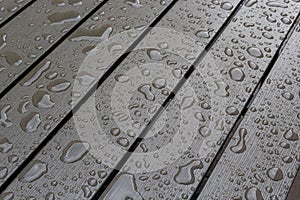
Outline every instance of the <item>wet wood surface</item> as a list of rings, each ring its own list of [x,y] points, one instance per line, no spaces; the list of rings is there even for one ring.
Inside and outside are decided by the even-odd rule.
[[[299,98],[299,26],[297,22],[300,6],[297,1],[230,1],[167,0],[141,1],[137,0],[119,1],[81,1],[34,1],[1,28],[3,47],[0,51],[1,70],[0,167],[0,199],[209,199],[285,199],[290,189],[298,168]],[[77,13],[77,17],[65,19],[67,11],[70,15]],[[294,138],[289,140],[284,135]]]

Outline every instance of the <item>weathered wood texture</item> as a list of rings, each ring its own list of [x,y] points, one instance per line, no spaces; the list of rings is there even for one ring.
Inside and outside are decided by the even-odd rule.
[[[20,165],[30,154],[51,132],[71,109],[72,93],[72,88],[74,77],[86,57],[87,52],[109,36],[113,36],[129,28],[129,32],[135,30],[135,36],[121,48],[123,53],[128,47],[145,28],[149,26],[154,19],[169,5],[171,1],[156,1],[145,3],[143,7],[136,8],[129,4],[122,1],[115,1],[112,3],[107,3],[103,7],[57,48],[30,73],[15,87],[1,99],[1,109],[3,113],[1,123],[1,137],[4,144],[11,144],[8,152],[0,154],[0,159],[1,167],[5,167],[8,171],[5,176],[0,181],[2,184]],[[44,103],[39,103],[44,98]],[[116,60],[109,60],[112,63]],[[31,123],[28,127],[26,124]],[[137,16],[133,18],[130,16]],[[17,158],[12,160],[11,158]]]
[[[281,1],[274,4],[267,1],[248,1],[244,7],[238,12],[236,17],[228,26],[218,41],[214,45],[209,54],[213,59],[204,59],[199,68],[199,73],[192,74],[188,82],[194,90],[198,98],[193,101],[191,93],[187,92],[190,87],[183,87],[178,96],[178,102],[184,102],[184,106],[179,106],[187,109],[186,114],[181,116],[182,121],[175,120],[164,129],[159,133],[143,140],[141,146],[134,152],[149,154],[156,151],[159,153],[149,163],[134,154],[127,162],[121,172],[100,199],[121,199],[127,196],[137,199],[187,199],[191,197],[222,143],[231,129],[239,114],[267,67],[286,34],[299,11],[299,4],[294,2],[285,3]],[[173,146],[179,145],[172,142],[177,133],[184,138],[182,142],[190,140],[190,135],[194,133],[192,144],[185,149],[178,148],[177,151],[184,151],[181,157],[176,158],[176,148],[169,152],[170,161],[161,169],[150,172],[160,160],[166,144],[171,142]],[[163,117],[154,122],[153,127],[159,126],[165,121]],[[205,90],[197,87],[202,87],[205,81],[210,95],[206,96]],[[167,130],[179,124],[183,130]],[[144,169],[145,173],[133,173],[137,168]],[[176,110],[170,109],[170,116],[176,116]],[[131,188],[121,187],[125,185],[131,185]],[[274,24],[280,25],[274,29]],[[197,123],[196,118],[201,120]],[[219,199],[224,199],[220,195]]]
[[[300,160],[299,147],[300,119],[299,95],[300,87],[299,73],[300,53],[299,47],[300,43],[300,27],[299,25],[291,37],[282,53],[273,68],[246,115],[235,133],[233,138],[208,180],[199,198],[200,199],[285,199],[298,169]]]
[[[90,12],[100,4],[102,0],[79,1],[79,0],[66,1],[46,0],[38,0],[18,15],[15,18],[0,29],[0,77],[1,81],[0,90],[1,95],[6,88],[24,72],[47,51],[52,47],[77,24]]]
[[[0,3],[0,25],[11,17],[13,17],[14,14],[21,9],[27,7],[25,6],[32,2],[35,0],[1,0]]]
[[[84,133],[77,133],[73,120],[72,118],[34,159],[29,167],[38,161],[42,165],[47,165],[47,173],[42,175],[38,180],[28,183],[22,179],[22,175],[11,184],[6,192],[11,192],[14,187],[14,196],[24,198],[28,196],[42,197],[46,196],[49,192],[54,191],[55,196],[63,195],[63,198],[78,198],[82,196],[86,196],[90,197],[100,187],[101,183],[112,170],[103,164],[100,164],[88,154],[77,162],[71,163],[61,161],[60,157],[63,155],[64,150],[71,146],[67,144],[78,144],[79,135]],[[170,42],[168,45],[170,49],[176,49],[179,53],[193,61],[207,43],[211,40],[213,36],[224,22],[227,16],[231,13],[237,2],[227,3],[224,8],[224,2],[214,4],[209,1],[205,2],[194,1],[187,4],[186,1],[179,1],[162,19],[156,27],[169,28],[174,31],[182,32],[195,40],[191,40],[189,48],[181,50],[182,44],[178,47]],[[152,78],[157,77],[161,77],[156,73],[161,73],[168,81],[168,86],[171,90],[177,84],[190,63],[177,56],[167,53],[163,55],[164,59],[151,59],[148,55],[148,50],[135,50],[129,56],[103,84],[96,92],[97,108],[106,105],[102,101],[109,103],[111,94],[108,93],[113,89],[111,85],[117,84],[117,77],[133,68],[135,71],[134,75],[153,73]],[[112,7],[103,7],[104,10],[117,10],[119,16],[123,16],[126,22],[115,22],[123,18],[115,17],[113,30],[117,33],[123,31],[124,24],[128,24],[129,27],[133,27],[145,25],[142,19],[143,13],[148,13],[152,10],[154,6],[146,5],[138,9],[134,9],[123,3],[119,3],[119,8],[127,7],[127,10],[121,15],[119,9],[114,5],[114,9],[109,9]],[[98,43],[83,43],[82,40],[80,44],[68,41],[68,43],[60,45],[66,48],[80,49],[76,55],[72,57],[73,51],[69,52],[69,56],[65,56],[61,59],[59,55],[65,49],[61,50],[57,49],[57,53],[49,58],[53,64],[53,59],[62,60],[62,65],[76,58],[78,62],[74,66],[78,68],[86,56],[80,52],[87,47],[94,46]],[[53,113],[51,121],[61,114],[70,111],[71,107],[65,104],[71,100],[70,93],[71,89],[66,90],[68,91],[58,95],[51,93],[52,101],[56,103],[53,108],[47,111],[39,110],[38,113],[42,116],[41,112],[48,113]],[[110,141],[116,141],[116,149],[122,147],[127,150],[135,138],[129,137],[126,133],[122,132],[119,136],[107,135]],[[150,35],[146,37],[136,49],[144,46],[148,47],[152,45],[152,48],[164,48],[159,39],[152,40],[153,37],[158,37],[160,34],[153,30]],[[16,145],[10,151],[19,152],[18,155],[22,155],[26,148],[30,151],[29,139],[25,141],[22,139],[10,142]],[[147,69],[138,69],[139,66],[145,62],[150,64],[167,63],[166,69]],[[51,130],[44,130],[46,123],[42,121],[36,132],[32,134],[32,138],[36,138],[38,133],[49,133],[60,120],[53,121]],[[34,84],[34,86],[30,86],[28,92],[36,91],[35,86],[48,80],[42,75]],[[67,185],[68,189],[62,193],[56,189],[60,184],[56,185],[53,181]],[[70,81],[77,71],[71,72],[71,70],[62,78]],[[65,69],[58,67],[54,69],[55,65],[51,65],[50,71],[58,71],[63,73]],[[120,140],[122,135],[128,140],[129,144],[125,146]],[[124,154],[119,154],[117,159],[111,161],[115,166]],[[131,15],[137,16],[137,18],[130,22],[125,14]],[[111,120],[105,128],[106,132],[113,128]],[[156,8],[160,7],[161,10],[166,7],[161,5],[159,0],[155,4]],[[162,102],[167,97],[164,95],[160,95],[158,102]],[[23,86],[19,85],[12,90],[24,90]],[[194,35],[202,30],[204,37]],[[152,52],[154,56],[163,49]],[[170,36],[160,39],[165,42]],[[100,110],[99,116],[104,115],[104,111]],[[23,146],[23,149],[13,149],[18,146]],[[189,25],[184,23],[191,17]],[[36,185],[33,187],[22,187],[25,185]],[[35,193],[37,187],[39,187],[40,192]],[[36,109],[30,105],[27,109]],[[17,122],[16,128],[21,131]],[[11,113],[17,113],[12,108]],[[91,129],[97,130],[97,127],[91,127]],[[40,140],[44,139],[45,135],[38,139]],[[176,76],[171,74],[173,69]],[[144,116],[151,120],[151,116]],[[12,139],[7,133],[6,137]],[[208,22],[203,24],[204,19]],[[138,21],[142,23],[137,25]],[[195,21],[199,21],[198,25]],[[89,105],[88,101],[85,105]],[[120,23],[121,27],[117,26]],[[100,177],[97,174],[99,171]]]

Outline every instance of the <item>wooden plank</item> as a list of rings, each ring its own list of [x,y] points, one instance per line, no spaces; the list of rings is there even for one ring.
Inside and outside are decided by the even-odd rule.
[[[222,35],[217,41],[209,53],[211,59],[206,58],[199,66],[198,75],[193,73],[188,81],[189,86],[184,85],[177,95],[178,99],[174,106],[166,109],[170,116],[176,116],[176,113],[183,113],[172,122],[172,117],[168,118],[170,123],[163,117],[159,118],[151,127],[159,127],[165,123],[166,125],[155,136],[150,130],[149,137],[145,138],[132,156],[128,160],[120,172],[99,199],[123,199],[127,197],[137,199],[189,199],[193,194],[227,135],[230,131],[255,87],[270,63],[295,18],[299,12],[299,4],[294,2],[286,3],[280,1],[274,4],[264,0],[262,1],[248,1],[244,7],[238,12],[234,20],[228,26]],[[211,181],[211,189],[207,194],[214,191],[214,179]],[[190,91],[191,87],[199,99],[195,99]],[[180,110],[172,109],[176,106],[186,108]],[[229,175],[225,170],[218,176]],[[176,143],[175,136],[183,139]],[[172,144],[171,149],[166,148],[168,143]],[[219,195],[217,199],[229,199]],[[156,169],[160,161],[162,168]],[[286,13],[284,20],[280,13]],[[237,145],[234,151],[241,151]],[[275,28],[273,24],[277,24],[280,26]],[[219,185],[227,187],[224,183]],[[229,190],[234,192],[234,187]],[[139,157],[139,153],[145,155]],[[177,128],[178,125],[183,129]]]
[[[89,199],[100,188],[102,183],[108,176],[113,167],[116,166],[126,151],[121,154],[112,154],[102,158],[101,159],[102,164],[97,163],[96,159],[91,159],[96,155],[91,152],[75,163],[68,163],[64,162],[59,159],[70,145],[84,136],[83,132],[77,133],[76,123],[79,123],[79,127],[85,126],[85,120],[76,121],[72,118],[54,137],[41,152],[34,158],[33,165],[37,160],[47,163],[47,173],[42,175],[39,179],[29,183],[24,183],[23,178],[17,179],[8,187],[5,194],[11,195],[11,188],[14,187],[14,196],[20,198],[25,198],[31,195],[40,198],[46,196],[49,192],[53,191],[56,197],[61,195],[65,198],[75,199],[86,195]],[[189,37],[185,40],[188,49],[184,49],[177,48],[184,46],[178,39],[178,44],[169,42],[169,49],[177,49],[178,55],[185,55],[193,61],[197,55],[199,55],[203,46],[210,41],[225,20],[227,15],[231,13],[237,2],[228,5],[224,8],[223,2],[214,5],[210,1],[204,2],[195,1],[192,2],[180,1],[162,19],[157,26],[163,28],[167,28],[171,27],[175,36],[171,37],[171,33],[161,39],[162,41],[173,40],[180,36],[175,31],[182,32],[185,30],[191,30],[185,34]],[[109,101],[111,86],[119,83],[117,82],[119,75],[130,71],[129,75],[135,75],[142,72],[151,76],[156,76],[158,72],[167,79],[169,88],[173,89],[188,68],[183,66],[187,61],[173,54],[163,53],[164,59],[158,59],[161,57],[157,53],[167,46],[159,41],[160,31],[154,29],[126,59],[125,59],[96,92],[97,101]],[[113,135],[106,137],[109,141],[118,146],[117,151],[123,144],[125,151],[130,146],[123,143],[121,136],[127,137],[129,144],[135,140],[122,131],[118,137]],[[67,112],[71,108],[65,106],[65,102],[70,101],[69,93],[65,95],[61,94],[52,100],[62,107],[55,107],[56,112]],[[58,182],[63,182],[70,188],[63,192],[54,185],[50,183],[55,180]],[[199,30],[210,30],[210,37],[200,38],[194,34]],[[85,118],[84,113],[87,105],[96,105],[89,101],[80,108],[79,117]],[[156,48],[161,47],[162,49],[150,53],[146,50],[136,50],[146,46],[147,47],[151,46]],[[151,10],[136,10],[139,21],[144,13],[151,13]],[[138,67],[143,63],[151,63],[155,65],[147,70]],[[17,146],[25,146],[29,140],[23,141],[11,142]],[[99,131],[98,127],[91,123],[90,132]],[[204,19],[208,19],[209,23],[192,23],[196,19],[200,22]],[[66,77],[73,77],[78,71],[66,73]],[[188,15],[191,19],[191,24],[184,25]],[[182,71],[177,78],[172,74],[173,69],[177,69],[173,72],[177,75],[181,67]],[[167,97],[161,95],[158,100],[159,104]],[[36,84],[38,85],[46,80],[42,76]],[[111,129],[112,121],[105,128],[105,132]],[[157,64],[167,62],[170,66],[162,65],[164,69]],[[34,187],[23,187],[25,184],[34,185]],[[82,49],[91,45],[84,44],[81,48]],[[151,116],[144,115],[146,119],[151,119]],[[78,177],[76,181],[72,181],[74,176]],[[132,23],[132,27],[136,26],[136,21]],[[195,41],[204,43],[195,45]],[[106,176],[102,176],[102,171],[106,172]],[[120,4],[120,8],[126,6],[125,4]],[[169,20],[173,18],[173,22],[170,24]],[[159,70],[151,69],[157,66]],[[36,132],[41,132],[45,130],[41,129]],[[133,10],[127,14],[132,15]],[[189,38],[196,38],[193,40],[187,40]],[[150,55],[156,57],[152,60]],[[101,177],[96,173],[100,171]],[[46,181],[47,188],[43,186]],[[78,62],[81,63],[85,56]],[[91,119],[90,115],[85,119]],[[74,43],[72,43],[63,46],[68,46]],[[78,153],[84,156],[85,150],[84,153]],[[58,113],[54,113],[52,115],[58,115]],[[106,163],[111,163],[108,167]],[[210,16],[207,14],[209,9]],[[99,72],[96,76],[100,77]],[[113,30],[119,29],[114,27]],[[92,143],[90,149],[92,151]],[[73,194],[69,189],[72,189]],[[112,24],[119,24],[115,22]]]
[[[130,37],[119,52],[121,54],[134,42],[157,17],[161,13],[169,6],[172,1],[157,1],[145,2],[142,7],[137,8],[124,1],[115,1],[105,5],[62,44],[57,48],[31,72],[15,87],[0,100],[2,113],[0,130],[1,134],[1,142],[10,146],[9,151],[0,154],[0,159],[1,167],[8,171],[0,181],[2,185],[15,171],[46,138],[72,109],[72,87],[74,79],[83,62],[86,58],[89,51],[109,36],[119,38],[119,34],[130,27],[127,33],[135,34]],[[12,162],[9,155],[13,155],[16,160]],[[33,126],[27,126],[25,125],[33,121]],[[108,60],[113,64],[117,59]],[[44,97],[44,103],[39,104]],[[109,70],[109,65],[105,66]],[[84,96],[83,92],[80,98]],[[91,88],[91,85],[86,86]],[[102,76],[96,77],[97,79]]]
[[[299,24],[294,33],[293,33],[286,46],[273,68],[246,115],[234,135],[223,155],[209,178],[207,183],[198,199],[285,199],[287,195],[300,163],[299,144],[300,118],[299,95],[300,85],[299,81],[300,43],[300,28]]]
[[[1,0],[0,3],[0,25],[8,19],[12,17],[16,12],[21,10],[35,0]]]
[[[33,66],[32,64],[37,61],[40,57],[58,43],[59,45],[61,39],[86,16],[102,2],[102,0],[83,1],[77,0],[72,1],[56,0],[40,0],[35,2],[29,7],[22,12],[6,25],[0,29],[0,77],[1,81],[0,90],[1,97],[6,93],[7,87],[11,85],[14,81],[18,81],[18,77],[23,73],[27,73]]]

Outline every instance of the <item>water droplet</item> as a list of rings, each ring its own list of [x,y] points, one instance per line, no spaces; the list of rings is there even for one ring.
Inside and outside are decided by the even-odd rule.
[[[10,110],[11,106],[9,105],[5,105],[2,109],[1,107],[0,118],[0,122],[3,127],[9,127],[13,124],[12,123],[8,118],[8,114],[6,113]]]
[[[0,179],[3,179],[7,176],[8,170],[6,167],[0,167]],[[1,148],[1,147],[0,146],[0,148]]]
[[[25,183],[29,183],[34,181],[38,179],[42,176],[47,173],[48,169],[47,166],[49,166],[45,163],[39,160],[35,160],[31,162],[30,162],[24,169],[21,173],[18,180],[21,182]]]
[[[47,87],[49,91],[56,92],[60,92],[65,91],[70,87],[71,83],[63,79],[59,79],[55,80],[50,83],[49,83]]]
[[[111,200],[118,199],[128,199],[141,200],[143,199],[139,193],[138,193],[134,176],[130,174],[124,173],[123,174],[119,174],[114,180],[111,185],[113,185],[112,186],[105,196],[104,199],[113,199]]]
[[[263,56],[263,54],[261,50],[256,47],[249,47],[247,50],[247,51],[249,54],[250,55],[257,58],[262,58]]]
[[[63,151],[63,153],[61,157],[60,158],[63,162],[68,163],[72,163],[76,162],[80,160],[87,154],[90,147],[90,146],[88,143],[80,141],[73,141],[69,143]]]
[[[38,108],[44,109],[48,109],[53,107],[55,104],[56,103],[52,102],[50,95],[45,91],[38,91],[34,93],[32,97],[32,101],[34,106]]]
[[[242,127],[239,131],[239,140],[235,146],[230,147],[230,150],[235,153],[240,154],[238,153],[242,153],[246,150],[245,139],[245,138],[247,134],[247,130],[243,128]]]
[[[297,134],[295,133],[293,129],[290,129],[286,131],[284,135],[284,138],[290,141],[297,141],[299,139]]]
[[[5,58],[7,63],[11,65],[19,66],[23,62],[21,58],[17,53],[10,51],[5,51],[3,52],[2,53],[1,51],[0,56]]]
[[[182,100],[181,105],[180,103],[180,108],[183,110],[191,108],[195,103],[195,99],[194,98],[189,96],[190,97],[184,97]]]
[[[115,78],[115,80],[121,83],[127,82],[131,79],[129,77],[123,74],[119,74],[121,75],[116,75]]]
[[[195,35],[200,38],[210,38],[210,31],[208,30],[200,30],[198,31],[197,31]]]
[[[289,100],[293,100],[294,96],[292,93],[288,92],[284,92],[283,94],[282,92],[282,96],[286,99]]]
[[[126,3],[132,6],[132,7],[139,8],[143,6],[140,1],[141,0],[126,0],[125,3]]]
[[[28,132],[26,133],[31,133],[37,131],[38,128],[41,122],[41,121],[39,113],[33,112],[30,113],[26,116],[23,118],[22,119],[20,125],[23,131]]]
[[[217,88],[214,92],[217,96],[224,97],[225,97],[229,96],[229,92],[228,91],[229,87],[225,82],[221,81],[215,81],[216,86],[217,84]]]
[[[204,126],[203,126],[199,128],[199,132],[201,136],[205,138],[210,136],[211,135],[211,131],[208,127]]]
[[[234,106],[230,106],[226,108],[226,113],[230,115],[238,115],[239,114],[239,110],[235,107]]]
[[[193,160],[187,164],[183,166],[180,166],[179,169],[178,173],[175,175],[174,179],[178,184],[182,184],[187,185],[192,184],[195,182],[195,178],[194,171],[197,169],[202,169],[203,167],[203,163],[199,160]]]
[[[229,74],[232,80],[236,81],[240,81],[239,82],[244,80],[245,76],[244,72],[239,68],[237,67],[230,69]]]
[[[145,97],[146,99],[150,101],[154,101],[155,99],[155,97],[153,93],[152,92],[151,86],[148,84],[147,84],[140,86],[138,89],[138,91],[142,93]]]
[[[275,7],[288,8],[288,6],[280,2],[276,1],[270,1],[265,4],[271,7]]]
[[[269,169],[267,172],[268,176],[271,180],[278,181],[282,180],[283,178],[283,173],[281,169],[279,168],[274,167],[274,168]]]
[[[52,25],[60,25],[68,22],[77,21],[81,18],[80,13],[76,11],[66,11],[62,12],[58,12],[54,13],[48,17],[49,20]]]
[[[100,28],[98,28],[91,30],[80,28],[72,35],[71,41],[91,41],[102,42],[108,39],[113,30],[112,27],[105,25]]]
[[[14,198],[14,194],[11,192],[5,192],[1,194],[0,195],[0,199],[3,200],[13,200]]]
[[[129,143],[128,139],[124,137],[121,137],[117,139],[117,143],[122,146],[125,147],[126,147],[130,144]]]
[[[245,196],[246,200],[264,200],[263,198],[260,190],[254,187],[250,187],[252,188],[247,189],[245,193]]]
[[[227,2],[224,2],[222,3],[221,4],[221,8],[225,10],[230,10],[234,7],[233,6],[231,3]]]
[[[166,86],[166,82],[167,82],[165,79],[161,78],[156,78],[153,82],[153,86],[158,89],[161,89],[165,87]]]
[[[0,49],[4,48],[6,45],[6,34],[2,33],[0,33]]]
[[[0,138],[0,152],[2,153],[6,153],[10,150],[12,149],[12,145],[10,141],[6,138],[4,137],[5,138]]]
[[[95,80],[95,78],[91,75],[87,73],[83,72],[81,72],[77,75],[77,79],[78,79],[80,84],[84,86],[88,86],[92,84]]]
[[[164,57],[168,56],[167,55],[163,55],[159,50],[155,49],[149,49],[148,48],[147,53],[150,58],[151,59],[156,61],[160,61],[164,59]]]

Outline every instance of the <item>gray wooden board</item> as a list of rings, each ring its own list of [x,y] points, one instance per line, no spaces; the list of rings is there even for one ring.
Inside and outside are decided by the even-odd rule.
[[[0,29],[0,80],[1,78],[0,93],[11,84],[22,73],[27,69],[42,55],[48,50],[73,27],[85,16],[100,3],[103,1],[101,0],[82,1],[78,0],[38,0],[18,15],[10,22]]]
[[[234,20],[228,26],[198,68],[198,73],[193,74],[177,95],[179,103],[176,110],[177,102],[171,109],[166,108],[166,113],[170,112],[169,116],[174,116],[173,124],[166,121],[163,115],[151,126],[162,131],[153,135],[151,130],[149,134],[124,166],[100,199],[122,199],[129,197],[136,199],[187,199],[191,197],[202,178],[232,127],[250,95],[265,71],[287,32],[291,27],[291,23],[299,13],[299,3],[280,1],[276,3],[265,1],[248,1],[244,7],[238,12]],[[216,179],[211,179],[210,185],[211,189],[207,194],[215,190],[214,183]],[[229,175],[225,170],[216,176]],[[239,160],[228,156],[228,162]],[[215,199],[227,199],[226,196],[219,196]],[[233,151],[241,151],[237,145]],[[198,99],[193,98],[193,93],[193,89]],[[175,140],[175,136],[179,136],[180,140]],[[219,185],[226,187],[226,182]],[[171,144],[169,150],[166,144]],[[222,169],[221,163],[218,168]],[[235,191],[232,187],[230,191]],[[181,112],[181,116],[177,114]],[[165,123],[165,126],[160,125]]]
[[[299,76],[300,70],[299,66],[300,62],[300,26],[298,25],[265,82],[247,113],[238,128],[223,155],[209,178],[207,183],[198,199],[279,199],[285,199],[291,186],[292,182],[296,175],[300,160],[299,147],[300,117],[300,109],[299,105],[300,97],[300,83]]]
[[[109,104],[109,91],[114,89],[110,86],[117,83],[120,74],[128,73],[139,73],[137,77],[143,73],[145,76],[149,73],[154,78],[159,73],[167,79],[170,90],[176,85],[189,65],[201,51],[206,44],[208,43],[238,2],[227,3],[223,2],[214,4],[209,1],[205,2],[192,1],[179,1],[157,25],[160,29],[154,29],[124,61],[120,65],[112,75],[103,84],[96,92],[96,102],[102,101]],[[83,148],[79,148],[80,161],[72,163],[65,163],[60,159],[63,154],[70,146],[75,147],[81,146],[75,141],[85,137],[84,132],[77,133],[76,128],[84,126],[85,120],[74,121],[73,117],[36,157],[14,182],[7,189],[5,195],[11,195],[12,187],[16,198],[22,198],[33,196],[38,198],[47,196],[46,195],[53,190],[55,197],[68,198],[72,199],[84,196],[90,197],[100,186],[102,181],[121,158],[124,154],[117,154],[113,152],[97,161],[97,157],[93,152],[92,144],[90,148],[91,153],[84,156],[85,152]],[[30,152],[33,138],[38,140],[37,145],[46,135],[41,135],[39,139],[36,134],[43,133],[48,134],[60,120],[59,116],[68,112],[72,108],[66,104],[71,100],[70,94],[72,90],[68,88],[67,92],[57,94],[50,92],[52,101],[56,103],[53,108],[45,111],[38,110],[41,119],[42,119],[37,131],[33,133],[26,133],[26,138],[18,134],[13,135],[15,130],[4,136],[13,144],[13,148],[7,154],[18,154],[20,162],[14,165],[11,164],[3,157],[4,167],[9,169],[17,167],[25,157],[24,153]],[[52,53],[48,59],[54,63],[59,62],[58,64],[68,63],[72,60],[77,59],[74,68],[79,68],[86,56],[82,54],[82,49],[98,44],[96,43],[88,43],[83,41],[74,43],[69,41],[61,45],[62,50],[58,48]],[[120,18],[116,17],[112,24],[117,24],[113,29],[116,33],[123,31],[124,23],[131,27],[144,25],[144,23],[137,25],[137,20],[141,21],[144,13],[150,14],[154,6],[145,6],[130,10],[130,5],[127,9],[121,16],[131,15],[138,16],[130,22],[126,17]],[[44,73],[32,86],[24,87],[21,85],[29,79],[27,78],[11,91],[11,95],[17,91],[27,90],[30,95],[29,101],[31,105],[31,96],[36,90],[36,86],[50,82],[47,78],[52,73]],[[118,137],[114,136],[104,137],[117,146],[117,151],[121,147],[126,151],[130,145],[123,145],[126,138],[131,145],[135,138],[131,136],[131,132],[127,133],[122,132]],[[40,173],[39,180],[23,180],[24,173],[33,167],[42,166],[47,167],[47,173]],[[58,77],[72,82],[72,78],[77,74],[77,70],[65,72],[63,67],[52,65],[48,71],[58,71],[65,77]],[[17,113],[16,108],[12,108],[7,112],[9,116],[15,115],[11,120],[18,118],[19,123],[23,116]],[[77,112],[80,119],[84,117],[86,105],[94,105],[90,100]],[[157,71],[155,67],[147,69],[139,68],[142,63],[149,64],[153,66],[160,66],[159,63],[166,68],[161,68]],[[175,44],[169,41],[176,40],[176,36],[186,38],[184,45],[189,48],[184,48],[180,40]],[[8,128],[4,130],[10,130],[16,129],[23,132],[18,123],[16,125],[12,122],[13,129]],[[167,46],[160,41],[168,42],[167,47],[177,53],[170,54],[167,49],[163,50]],[[108,125],[104,128],[107,130],[111,129],[114,121],[109,121]],[[161,103],[167,96],[161,94],[157,103]],[[27,114],[35,110],[34,106],[29,105]],[[167,37],[160,38],[162,31],[167,31]],[[109,16],[113,16],[111,7],[103,7],[103,9],[111,11]],[[68,52],[70,56],[66,56],[60,57],[61,52]],[[90,128],[99,131],[97,126],[91,124]],[[158,7],[164,8],[159,1],[154,4]],[[65,189],[61,190],[57,188],[61,185],[66,185]],[[96,103],[96,108],[101,108],[102,103]],[[117,19],[123,19],[127,22],[116,22]],[[100,77],[99,71],[91,74]],[[7,98],[7,105],[14,98]],[[144,115],[147,121],[151,118],[151,113],[150,116]],[[51,128],[47,131],[48,125],[51,120]],[[119,7],[127,6],[126,4],[120,3]],[[64,49],[77,49],[71,52]],[[144,100],[143,96],[138,95],[137,99],[141,98]],[[119,12],[117,5],[112,5]],[[106,171],[106,176],[101,173],[101,171]],[[48,120],[46,116],[51,114],[52,115]],[[190,23],[185,24],[189,17]],[[171,33],[164,29],[171,29]],[[166,53],[158,54],[162,51],[166,51]],[[125,76],[119,80],[126,80]],[[17,99],[15,105],[21,100]],[[97,173],[99,170],[100,175],[100,179]],[[103,164],[97,164],[101,160]],[[116,26],[119,24],[123,25],[120,27]],[[165,95],[169,95],[168,90]],[[96,115],[102,115],[102,111],[100,113]],[[150,59],[151,55],[155,58]],[[78,31],[72,37],[77,35]],[[148,50],[143,48],[147,46]],[[137,89],[134,86],[133,91]],[[29,187],[23,187],[28,184]],[[78,53],[73,56],[74,52]],[[162,61],[159,56],[163,57]],[[133,72],[129,70],[133,68]],[[28,77],[32,77],[31,73]],[[109,110],[105,110],[110,114]],[[91,117],[89,115],[88,122]],[[106,117],[101,118],[106,120]],[[21,149],[17,147],[24,147]],[[53,61],[55,59],[59,61]]]
[[[27,5],[29,3],[35,1],[33,0],[1,0],[0,3],[0,24],[6,20],[23,7]]]
[[[81,27],[57,48],[15,87],[1,99],[1,109],[3,113],[1,117],[1,145],[12,144],[10,151],[4,150],[0,155],[0,159],[1,167],[5,167],[8,171],[0,180],[2,184],[15,170],[46,137],[64,117],[67,113],[71,111],[72,91],[71,85],[82,63],[87,56],[87,52],[109,36],[118,35],[126,29],[132,34],[130,39],[123,45],[121,50],[124,52],[128,47],[145,28],[169,5],[171,1],[157,1],[145,2],[142,7],[137,8],[123,1],[116,1],[106,4]],[[46,104],[33,103],[38,99],[41,100],[46,97]],[[33,122],[33,126],[26,126],[23,122]],[[52,90],[47,92],[47,85]],[[109,61],[112,63],[117,59]]]

